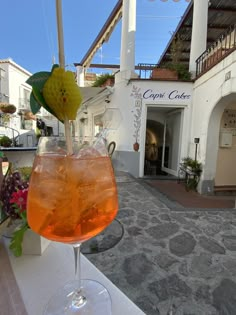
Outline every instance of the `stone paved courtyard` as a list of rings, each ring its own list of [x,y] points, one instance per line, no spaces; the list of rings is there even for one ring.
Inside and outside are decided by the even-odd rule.
[[[172,308],[172,315],[236,315],[236,210],[222,209],[211,210],[205,209],[185,209],[172,202],[156,190],[148,186],[144,180],[138,180],[125,173],[118,173],[117,182],[119,197],[119,211],[116,219],[123,225],[123,236],[115,246],[103,252],[86,255],[105,275],[148,315],[167,315]],[[109,233],[105,241],[109,240]]]

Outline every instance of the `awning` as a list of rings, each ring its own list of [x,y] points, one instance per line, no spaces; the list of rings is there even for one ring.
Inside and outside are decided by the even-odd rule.
[[[81,108],[84,104],[93,102],[91,103],[97,102],[101,100],[106,98],[109,95],[113,93],[113,88],[111,87],[80,87],[80,89],[83,99]]]

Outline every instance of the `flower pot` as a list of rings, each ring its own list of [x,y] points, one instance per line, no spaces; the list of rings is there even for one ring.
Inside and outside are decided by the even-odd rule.
[[[6,148],[11,147],[11,143],[5,143],[1,145],[2,147]]]
[[[156,79],[171,80],[178,80],[178,74],[176,70],[174,70],[166,68],[154,68],[152,72],[151,77],[152,79]]]
[[[22,245],[22,254],[27,255],[42,255],[43,253],[50,243],[50,241],[32,231],[33,230],[29,229],[24,233],[24,237]]]
[[[14,105],[6,103],[0,103],[0,109],[3,113],[8,114],[12,114],[16,112],[16,107]]]
[[[114,86],[114,78],[109,78],[100,86],[103,87],[110,86]]]
[[[133,147],[134,151],[138,151],[139,149],[139,143],[135,142],[133,145]]]
[[[12,140],[8,137],[4,135],[5,136],[1,136],[0,139],[0,146],[5,147],[10,147],[12,144]]]

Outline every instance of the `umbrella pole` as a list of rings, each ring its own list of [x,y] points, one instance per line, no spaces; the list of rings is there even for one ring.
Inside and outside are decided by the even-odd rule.
[[[62,18],[62,9],[61,0],[56,0],[56,5],[57,25],[58,41],[59,57],[59,61],[60,67],[65,68],[65,64],[64,47],[63,25]],[[65,134],[67,146],[67,152],[70,156],[71,155],[73,154],[72,141],[70,129],[70,125],[69,121],[67,117],[65,117],[64,120]]]
[[[61,0],[56,0],[56,4],[57,22],[57,26],[58,40],[59,58],[59,63],[62,68],[65,68],[65,64],[64,47],[64,41],[63,30],[62,13],[62,9]]]

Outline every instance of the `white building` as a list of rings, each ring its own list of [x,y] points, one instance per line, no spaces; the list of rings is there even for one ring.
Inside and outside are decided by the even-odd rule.
[[[16,108],[16,112],[10,115],[10,120],[6,122],[0,121],[0,135],[6,135],[12,139],[15,138],[18,145],[23,145],[24,147],[35,146],[37,143],[35,132],[36,128],[36,116],[32,115],[28,116],[27,114],[31,112],[30,105],[30,100],[31,86],[26,83],[27,80],[32,74],[9,58],[9,59],[0,60],[0,103],[6,103],[13,104]],[[53,129],[53,134],[57,135],[63,131],[63,128],[54,117],[43,108],[41,108],[39,113],[37,113],[37,118],[41,118],[45,122],[46,126]]]
[[[5,103],[13,104],[16,108],[16,112],[10,115],[10,118],[8,122],[1,121],[2,123],[0,127],[0,133],[8,136],[11,138],[16,138],[17,142],[25,140],[26,142],[29,141],[29,145],[33,146],[35,143],[34,136],[34,132],[30,131],[34,129],[33,121],[29,121],[23,122],[23,115],[19,114],[29,110],[29,100],[31,89],[29,85],[25,83],[31,74],[31,73],[26,70],[17,64],[11,59],[10,59],[0,60],[0,102]],[[21,137],[20,134],[25,134],[23,133],[28,133],[28,137]],[[23,144],[27,145],[26,143],[20,142]]]
[[[174,36],[179,35],[183,42],[180,62],[187,64],[192,76],[192,80],[185,82],[178,80],[166,80],[156,79],[144,80],[137,75],[135,64],[136,0],[124,0],[118,2],[106,23],[107,27],[97,38],[80,64],[76,64],[78,71],[78,83],[83,87],[83,71],[89,66],[93,55],[102,43],[105,35],[109,35],[117,21],[122,17],[121,59],[119,71],[115,77],[115,84],[113,88],[109,89],[110,95],[97,95],[86,101],[79,114],[79,120],[86,109],[86,124],[80,125],[82,136],[90,138],[96,134],[99,126],[108,127],[110,119],[110,132],[107,136],[108,142],[116,141],[116,149],[112,159],[116,168],[128,171],[136,177],[144,177],[148,166],[155,166],[155,176],[157,171],[178,176],[179,166],[183,158],[189,156],[195,158],[202,163],[203,170],[198,187],[199,193],[210,194],[218,190],[234,191],[236,187],[236,171],[234,166],[236,159],[236,103],[235,99],[236,85],[236,31],[234,26],[225,33],[224,29],[235,23],[236,2],[232,0],[228,0],[223,3],[219,0],[204,0],[191,2],[178,26],[175,34],[163,53],[159,63],[164,64],[169,58],[171,44],[174,40]],[[154,164],[151,158],[147,158],[147,149],[148,145],[153,145],[155,160]],[[118,112],[110,108],[118,110],[123,118],[118,126],[114,126]],[[110,110],[111,115],[109,119],[104,119],[104,113]],[[135,141],[139,144],[138,151],[134,150]]]
[[[159,61],[160,65],[170,61],[171,46],[176,37],[181,39],[181,47],[179,63],[187,65],[193,79],[186,81],[175,79],[168,80],[154,77],[152,72],[150,79],[143,79],[140,71],[145,69],[139,66],[140,73],[135,65],[136,0],[119,0],[103,28],[83,59],[80,64],[76,64],[78,85],[82,86],[83,101],[74,130],[75,135],[79,136],[82,141],[89,141],[102,130],[108,142],[115,141],[116,147],[113,157],[115,168],[128,171],[136,177],[153,176],[167,174],[178,176],[181,160],[188,155],[202,163],[203,169],[198,187],[199,193],[210,194],[220,190],[231,192],[236,189],[236,171],[234,165],[236,158],[236,104],[235,100],[236,86],[236,50],[236,41],[235,18],[236,4],[234,0],[228,0],[224,3],[219,0],[204,0],[191,2]],[[84,78],[93,56],[104,41],[108,39],[115,25],[122,17],[121,62],[115,76],[115,87],[96,88],[86,87]],[[1,75],[0,90],[1,102],[6,101],[17,106],[17,111],[10,122],[12,127],[22,131],[19,126],[21,122],[17,112],[28,110],[30,88],[25,82],[31,74],[10,60],[0,60]],[[55,135],[60,134],[60,129],[57,125],[53,126]],[[49,125],[53,120],[41,113]]]

